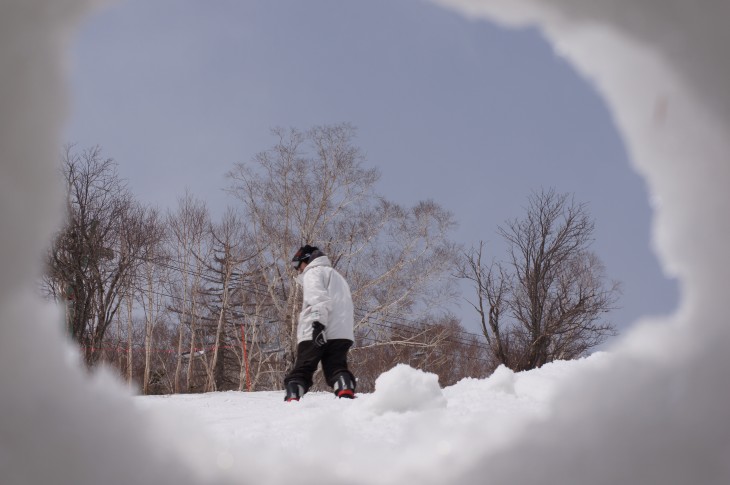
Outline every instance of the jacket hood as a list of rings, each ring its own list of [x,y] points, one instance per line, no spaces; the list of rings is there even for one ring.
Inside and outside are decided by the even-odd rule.
[[[309,263],[304,270],[300,274],[295,277],[296,282],[301,285],[303,281],[304,274],[312,268],[317,267],[324,266],[331,267],[331,262],[327,256],[323,255],[318,257]]]

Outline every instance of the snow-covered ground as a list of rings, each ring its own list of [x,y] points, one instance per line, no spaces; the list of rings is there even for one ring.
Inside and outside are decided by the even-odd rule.
[[[486,379],[465,379],[453,386],[443,389],[438,386],[437,376],[400,364],[378,378],[374,394],[359,394],[356,400],[341,400],[326,392],[309,393],[299,402],[285,403],[282,392],[224,392],[189,395],[155,396],[138,396],[134,400],[136,406],[156,416],[155,420],[182,423],[188,430],[186,435],[208,440],[208,451],[214,450],[210,467],[234,472],[236,468],[251,469],[250,456],[257,457],[252,461],[281,469],[281,473],[290,474],[313,463],[330,467],[336,478],[375,483],[400,483],[412,475],[414,468],[432,476],[434,467],[439,470],[439,480],[456,479],[458,474],[485,453],[500,449],[536,422],[550,419],[550,402],[580,370],[604,366],[609,359],[606,353],[597,353],[586,359],[568,362],[558,361],[528,372],[516,373],[502,366]]]

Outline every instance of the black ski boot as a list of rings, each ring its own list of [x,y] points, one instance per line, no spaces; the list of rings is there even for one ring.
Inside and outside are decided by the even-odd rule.
[[[335,395],[339,398],[355,399],[355,391],[356,383],[354,377],[350,372],[344,372],[337,375],[335,382],[333,386]]]
[[[285,402],[298,401],[304,395],[306,391],[304,387],[300,382],[295,381],[291,381],[285,385],[286,390]]]

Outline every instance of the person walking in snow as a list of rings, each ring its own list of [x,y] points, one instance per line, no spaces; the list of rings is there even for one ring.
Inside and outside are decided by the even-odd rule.
[[[347,363],[347,354],[354,341],[354,316],[352,299],[349,286],[344,277],[333,268],[328,257],[315,246],[305,245],[298,250],[292,259],[292,264],[299,274],[296,279],[297,284],[302,285],[303,295],[303,307],[298,319],[297,334],[297,357],[293,368],[287,375],[284,381],[286,392],[285,401],[297,401],[308,391],[312,384],[312,377],[321,361],[325,380],[334,390],[335,395],[340,398],[354,398],[356,383],[354,375],[349,371]]]

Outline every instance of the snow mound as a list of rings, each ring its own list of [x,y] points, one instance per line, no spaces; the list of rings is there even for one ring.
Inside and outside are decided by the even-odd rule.
[[[438,382],[438,378],[436,374],[424,372],[404,364],[399,364],[390,370],[380,375],[375,381],[375,391],[371,396],[368,402],[368,406],[375,414],[382,414],[389,412],[404,413],[410,411],[420,411],[445,408],[447,403]]]
[[[546,364],[539,368],[516,373],[504,365],[500,365],[490,376],[484,379],[464,378],[452,386],[444,389],[444,394],[448,400],[450,407],[457,400],[468,396],[469,399],[486,399],[492,397],[512,397],[520,399],[527,399],[538,402],[547,402],[565,385],[576,379],[578,373],[598,370],[610,364],[610,354],[606,352],[595,352],[589,356],[569,361],[554,361]]]
[[[515,373],[510,369],[503,365],[500,365],[492,374],[486,382],[487,389],[494,392],[503,392],[507,394],[515,394]]]

